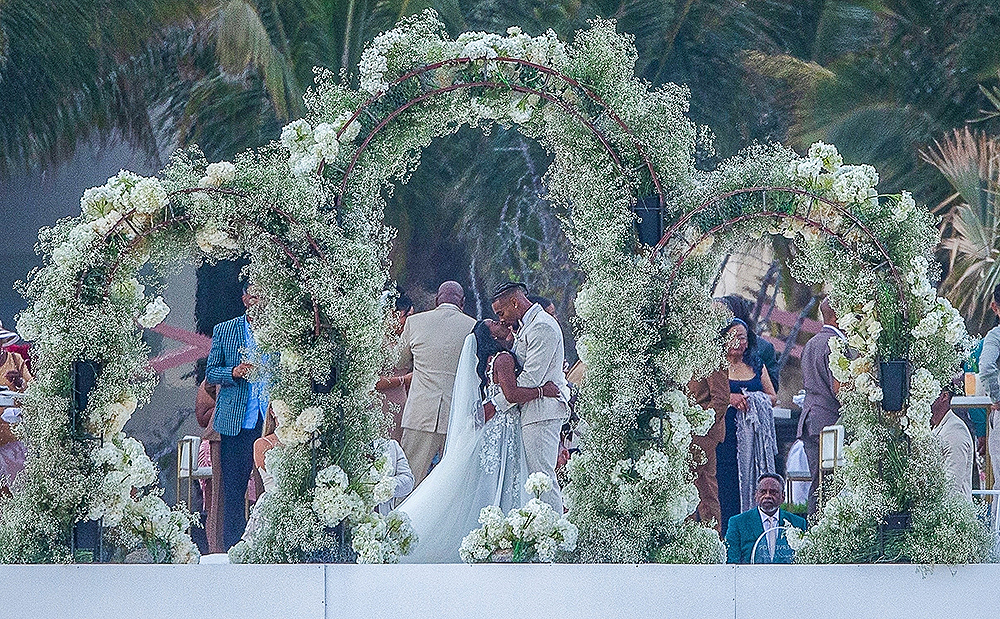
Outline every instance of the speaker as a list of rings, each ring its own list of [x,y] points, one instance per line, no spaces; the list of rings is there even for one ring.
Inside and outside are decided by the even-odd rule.
[[[640,198],[632,210],[637,217],[636,226],[637,235],[640,243],[651,247],[656,245],[660,240],[663,234],[662,215],[659,194]]]
[[[82,419],[82,413],[86,410],[90,394],[96,385],[103,367],[99,362],[87,360],[79,360],[73,362],[71,366],[72,394],[72,429],[75,434],[83,434]]]

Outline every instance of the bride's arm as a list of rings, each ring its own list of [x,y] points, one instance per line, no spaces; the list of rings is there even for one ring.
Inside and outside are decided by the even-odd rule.
[[[541,387],[541,395],[538,387],[521,387],[517,385],[517,380],[515,375],[513,358],[510,353],[499,353],[495,359],[493,365],[494,380],[500,387],[506,400],[513,404],[522,404],[542,396],[547,397],[558,397],[559,391],[555,384],[550,381]]]

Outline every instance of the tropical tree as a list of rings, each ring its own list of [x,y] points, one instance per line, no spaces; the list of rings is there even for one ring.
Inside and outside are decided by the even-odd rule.
[[[922,152],[923,158],[936,167],[956,192],[938,207],[943,214],[941,228],[943,237],[942,246],[947,253],[947,274],[941,288],[955,306],[961,309],[972,331],[982,333],[995,324],[989,306],[993,290],[1000,282],[1000,156],[1000,140],[979,131],[972,131],[967,127],[948,134],[932,148]]]

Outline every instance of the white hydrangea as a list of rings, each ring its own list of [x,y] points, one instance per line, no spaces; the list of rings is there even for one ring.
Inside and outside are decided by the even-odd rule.
[[[199,183],[199,187],[220,187],[235,180],[236,170],[235,165],[230,162],[221,161],[209,164],[206,168],[205,176],[200,179]]]
[[[81,211],[87,217],[92,219],[101,217],[113,210],[116,209],[119,203],[119,194],[109,186],[105,185],[103,186],[95,187],[85,190],[81,199]]]
[[[811,145],[808,152],[808,157],[819,161],[821,165],[825,168],[827,172],[834,173],[843,165],[843,159],[835,145],[826,144],[820,140]]]
[[[302,119],[297,119],[282,128],[280,140],[283,146],[293,154],[305,154],[314,143],[312,128],[306,120]]]
[[[312,154],[318,159],[329,161],[334,161],[339,153],[339,143],[336,136],[337,130],[331,123],[321,123],[313,130],[313,137],[315,143],[311,150]]]
[[[137,318],[137,322],[143,327],[147,329],[152,329],[163,321],[169,313],[170,309],[161,296],[157,296],[156,298],[149,302],[146,306],[143,314]]]
[[[128,193],[125,202],[126,206],[141,214],[148,215],[154,215],[164,210],[169,202],[167,193],[158,179],[152,178],[141,178]]]
[[[528,476],[525,485],[525,490],[530,494],[539,497],[547,492],[551,491],[553,486],[551,478],[547,474],[540,472],[534,472]]]
[[[635,470],[642,479],[651,482],[669,479],[671,474],[672,468],[669,457],[665,454],[651,447],[636,461]]]
[[[302,410],[295,423],[305,432],[310,434],[318,430],[322,419],[322,409],[318,407],[309,407]]]
[[[234,251],[238,249],[238,241],[232,237],[225,231],[219,228],[218,224],[214,221],[208,221],[195,232],[195,240],[200,249],[205,253],[211,255],[220,249],[226,251]]]
[[[867,164],[851,166],[842,166],[835,172],[831,189],[834,199],[846,204],[863,202],[876,194],[874,188],[879,183],[879,177],[875,168]]]
[[[380,504],[388,501],[393,498],[398,483],[396,479],[392,477],[383,477],[372,488],[373,499],[375,503]]]

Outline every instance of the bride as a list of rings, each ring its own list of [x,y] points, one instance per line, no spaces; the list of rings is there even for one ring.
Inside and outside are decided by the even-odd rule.
[[[479,513],[484,506],[495,505],[505,512],[525,503],[523,487],[526,475],[518,405],[540,397],[559,397],[558,387],[552,381],[539,388],[518,387],[515,379],[521,368],[509,350],[513,340],[510,328],[491,319],[478,322],[465,342],[458,366],[450,411],[449,426],[444,453],[440,462],[399,508],[409,516],[419,541],[413,554],[401,558],[405,563],[458,563],[461,540],[472,530],[479,527]]]

